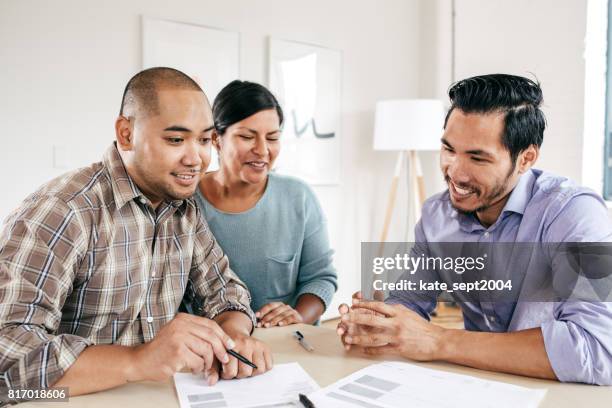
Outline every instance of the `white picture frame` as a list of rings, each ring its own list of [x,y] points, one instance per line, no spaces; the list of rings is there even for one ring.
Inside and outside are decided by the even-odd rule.
[[[285,119],[283,127],[282,148],[275,167],[277,172],[298,177],[313,185],[339,185],[341,166],[341,89],[342,55],[341,51],[298,42],[269,38],[269,87],[278,99],[283,108]]]

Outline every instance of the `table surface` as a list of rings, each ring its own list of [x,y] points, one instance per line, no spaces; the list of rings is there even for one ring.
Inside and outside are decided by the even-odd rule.
[[[344,352],[334,329],[302,325],[294,325],[286,327],[256,330],[254,336],[266,342],[273,351],[274,363],[286,363],[296,361],[308,372],[321,387],[327,386],[337,380],[373,363],[385,360],[380,357],[367,357],[357,351]],[[414,363],[420,366],[450,372],[532,388],[548,389],[547,393],[541,407],[565,407],[586,406],[590,408],[601,407],[610,407],[612,403],[612,387],[602,387],[579,384],[565,384],[554,381],[541,380],[480,370],[444,363]],[[134,408],[154,406],[159,407],[180,407],[172,381],[163,383],[144,382],[128,384],[114,389],[93,394],[70,398],[69,402],[26,403],[18,405],[22,407],[63,407],[104,408],[120,406]],[[307,352],[293,338],[291,334],[295,330],[300,330],[305,336],[308,342],[315,348],[315,352]]]

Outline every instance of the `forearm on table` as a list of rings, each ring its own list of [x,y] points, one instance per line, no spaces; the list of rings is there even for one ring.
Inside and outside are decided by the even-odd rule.
[[[313,324],[318,320],[325,310],[325,307],[321,299],[317,296],[309,293],[305,293],[299,297],[295,308],[302,317],[304,323],[309,324]]]
[[[247,314],[240,311],[224,311],[214,318],[214,319],[219,325],[230,337],[240,335],[250,336],[253,329],[253,323]]]
[[[557,379],[546,352],[543,336],[540,327],[522,331],[507,333],[474,332],[454,329],[446,329],[443,334],[439,354],[437,359],[481,369],[547,379]]]
[[[53,387],[68,387],[70,396],[82,395],[113,388],[129,382],[141,381],[143,379],[136,368],[135,355],[136,347],[113,345],[95,345],[86,348]]]

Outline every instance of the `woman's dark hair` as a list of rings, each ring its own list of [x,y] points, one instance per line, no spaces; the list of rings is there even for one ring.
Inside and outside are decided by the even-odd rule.
[[[504,131],[502,137],[502,142],[509,152],[514,165],[519,154],[533,144],[539,148],[543,142],[543,135],[546,124],[545,116],[540,108],[543,98],[542,91],[539,83],[523,77],[504,74],[492,74],[473,77],[456,82],[450,87],[448,94],[452,104],[447,114],[444,124],[444,128],[452,112],[456,107],[465,113],[477,113],[484,114],[496,112],[504,113]]]
[[[271,109],[275,109],[279,118],[279,124],[282,125],[283,121],[283,112],[275,96],[265,87],[257,83],[247,81],[235,80],[224,87],[215,98],[212,109],[215,129],[219,135],[223,135],[228,127],[250,116],[263,110]]]

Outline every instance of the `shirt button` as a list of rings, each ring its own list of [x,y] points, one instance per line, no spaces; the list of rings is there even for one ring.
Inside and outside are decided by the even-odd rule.
[[[483,233],[485,234],[483,234],[485,238],[488,238],[489,236],[489,232],[487,231],[485,232]]]
[[[148,319],[146,319],[148,323],[152,323],[153,322],[153,318],[150,316],[148,317],[146,318]]]
[[[146,204],[146,199],[142,197],[140,198],[139,199],[139,200],[142,204]]]
[[[488,317],[490,322],[495,323],[497,321],[496,317],[492,316],[490,316]]]

